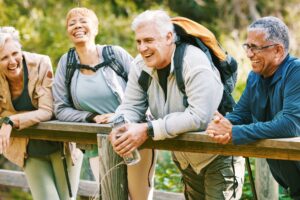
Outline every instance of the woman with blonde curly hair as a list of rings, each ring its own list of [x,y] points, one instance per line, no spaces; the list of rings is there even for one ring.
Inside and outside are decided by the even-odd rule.
[[[71,199],[70,191],[76,194],[78,183],[82,158],[82,153],[78,150],[74,149],[73,154],[77,158],[77,162],[73,164],[70,153],[62,156],[66,159],[67,169],[65,169],[61,159],[63,150],[63,143],[57,142],[10,137],[13,128],[20,130],[36,124],[42,121],[46,121],[52,118],[53,114],[53,99],[51,90],[53,78],[53,74],[51,62],[49,56],[22,51],[18,33],[13,27],[0,27],[0,114],[1,118],[0,141],[0,153],[17,165],[24,168],[25,174],[29,184],[33,198],[37,200],[50,200]],[[72,188],[68,188],[68,181],[70,181]],[[70,173],[66,176],[67,171]]]

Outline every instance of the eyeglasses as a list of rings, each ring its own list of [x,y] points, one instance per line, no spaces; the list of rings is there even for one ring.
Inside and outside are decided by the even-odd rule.
[[[249,50],[254,54],[258,53],[264,50],[265,49],[275,46],[279,45],[278,44],[274,44],[263,46],[262,47],[250,44],[245,43],[244,45],[243,43],[243,48],[247,53]]]

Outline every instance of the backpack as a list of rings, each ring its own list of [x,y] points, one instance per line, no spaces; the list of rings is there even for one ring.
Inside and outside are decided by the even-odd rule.
[[[178,39],[176,42],[176,49],[174,55],[174,72],[176,80],[177,85],[179,89],[184,95],[183,104],[186,108],[188,105],[188,99],[185,92],[185,87],[183,78],[182,74],[183,58],[185,54],[186,47],[190,44],[199,48],[205,53],[209,60],[212,66],[215,66],[219,71],[224,88],[222,99],[220,104],[217,110],[224,115],[228,112],[232,111],[235,104],[232,94],[234,88],[237,80],[237,63],[235,59],[229,55],[222,49],[213,33],[203,26],[189,19],[182,17],[176,17],[171,19]],[[151,78],[149,74],[144,71],[142,71],[138,81],[143,90],[146,92],[151,83]]]
[[[128,79],[128,75],[124,69],[121,63],[117,60],[114,52],[112,46],[106,45],[108,46],[104,46],[102,53],[102,55],[104,60],[105,61],[95,66],[94,72],[95,71],[102,67],[107,66],[108,66],[114,70],[118,76],[122,77],[127,83]],[[87,68],[92,69],[88,66],[77,63],[76,57],[75,54],[75,49],[74,47],[69,49],[67,56],[67,65],[66,70],[65,85],[66,85],[70,103],[73,104],[73,102],[71,94],[71,90],[70,85],[71,87],[71,81],[75,71],[78,68]]]

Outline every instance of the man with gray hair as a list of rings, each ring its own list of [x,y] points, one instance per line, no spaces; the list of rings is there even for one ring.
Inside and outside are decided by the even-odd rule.
[[[271,138],[280,138],[300,136],[300,60],[289,55],[289,34],[287,26],[279,19],[274,17],[264,17],[252,23],[249,27],[247,41],[243,46],[252,64],[252,72],[249,74],[246,87],[239,101],[235,107],[233,112],[227,114],[225,119],[221,114],[216,113],[214,119],[209,125],[207,131],[212,138],[221,143],[228,143],[231,139],[234,144],[246,144],[260,139]],[[285,188],[289,188],[291,197],[300,200],[300,161],[295,161],[273,160],[268,159],[267,161],[274,177],[280,185]]]
[[[174,74],[174,63],[173,59],[176,48],[174,28],[170,18],[164,11],[159,10],[145,11],[135,18],[132,24],[132,28],[135,32],[135,37],[139,54],[134,61],[129,76],[124,100],[117,110],[116,115],[123,114],[127,120],[131,122],[118,129],[111,132],[110,137],[113,146],[116,152],[122,156],[127,155],[144,143],[148,137],[154,140],[161,140],[178,136],[179,134],[191,131],[203,131],[217,109],[222,97],[223,91],[223,87],[218,70],[214,67],[212,67],[205,53],[195,46],[188,45],[183,60],[183,66],[182,73],[189,105],[186,108],[182,101],[184,95],[179,89],[176,82],[176,78]],[[224,156],[208,154],[177,152],[173,152],[173,159],[176,164],[182,173],[186,199],[213,199],[217,200],[222,199],[239,199],[241,195],[244,172],[244,160],[239,157]],[[138,123],[144,119],[148,106],[155,119],[146,123]],[[141,78],[144,72],[151,78],[147,81],[148,87],[145,91],[139,81],[146,81]],[[121,136],[117,140],[116,135],[122,132]]]

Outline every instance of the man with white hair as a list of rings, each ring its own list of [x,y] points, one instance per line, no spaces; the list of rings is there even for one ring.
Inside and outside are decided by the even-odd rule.
[[[227,114],[225,119],[221,114],[216,113],[214,121],[209,124],[207,131],[215,140],[221,143],[228,143],[231,139],[234,144],[246,144],[260,139],[271,138],[280,138],[300,136],[300,72],[300,60],[289,55],[289,34],[287,26],[279,19],[275,17],[264,17],[252,23],[249,27],[247,41],[243,46],[252,64],[252,72],[249,74],[246,87],[239,101],[232,112]],[[280,185],[285,188],[289,188],[291,197],[298,200],[300,199],[300,161],[273,160],[269,159],[267,161],[274,177]]]
[[[176,46],[175,42],[176,36],[173,25],[170,18],[164,11],[158,10],[152,11],[145,11],[135,18],[132,24],[132,28],[135,32],[135,37],[139,54],[135,59],[130,72],[124,100],[117,110],[116,114],[123,114],[130,123],[126,124],[117,130],[111,131],[110,138],[113,146],[116,152],[122,156],[127,155],[144,143],[148,137],[154,140],[161,140],[175,137],[182,133],[190,131],[198,131],[205,130],[208,123],[219,106],[223,92],[223,87],[218,70],[211,66],[210,62],[205,54],[198,48],[188,44],[183,60],[183,67],[182,72],[185,85],[186,94],[188,98],[188,108],[183,103],[183,95],[177,85],[174,73],[174,64],[173,59]],[[182,173],[186,199],[239,199],[241,195],[244,172],[243,159],[239,157],[223,156],[209,154],[178,152],[173,152],[173,159],[176,164]],[[150,76],[148,89],[145,91],[139,82],[142,73],[146,73]],[[146,123],[138,123],[144,119],[148,106],[155,119]],[[118,139],[114,136],[122,131],[122,135]]]

